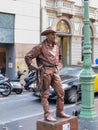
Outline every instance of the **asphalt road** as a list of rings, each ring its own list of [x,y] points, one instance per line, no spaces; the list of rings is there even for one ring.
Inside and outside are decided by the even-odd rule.
[[[36,130],[36,124],[38,119],[42,119],[43,117],[43,110],[42,106],[41,101],[37,98],[33,96],[32,92],[28,92],[24,91],[23,94],[19,95],[14,94],[14,93],[7,97],[2,97],[0,94],[0,130]],[[77,109],[75,104],[69,105],[71,104],[66,104],[65,103],[64,108],[65,113],[72,115],[73,110]],[[55,102],[50,102],[50,109],[53,116],[55,117],[55,110],[56,106]],[[98,107],[98,97],[98,96],[96,96],[95,101],[96,99],[95,105],[96,103]],[[98,113],[98,108],[97,106],[96,109],[97,115]]]
[[[33,96],[32,92],[22,92],[24,93],[20,95],[12,94],[10,96],[6,97],[1,97],[0,95],[0,130],[36,130],[36,122],[38,119],[43,118],[43,109],[41,103],[41,101],[37,98]],[[74,103],[73,105],[67,105],[69,104],[65,105],[65,112],[69,114],[72,114],[72,111],[75,107]],[[52,113],[54,117],[55,115],[55,106],[56,108],[55,102],[50,102],[50,107],[51,113]]]

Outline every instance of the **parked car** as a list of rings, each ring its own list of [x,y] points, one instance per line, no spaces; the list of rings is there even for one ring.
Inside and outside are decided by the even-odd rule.
[[[92,67],[96,75],[94,82],[94,92],[97,93],[98,91],[98,64],[94,65]]]
[[[81,66],[71,65],[72,66],[67,66],[61,69],[59,73],[60,76],[62,81],[62,85],[65,92],[65,102],[72,103],[74,103],[79,99],[80,95],[81,88],[80,81],[80,74],[82,70],[82,67]],[[52,100],[57,98],[53,88],[50,86],[50,94],[49,99],[53,99]],[[98,92],[98,75],[96,74],[96,77],[94,83],[94,91],[97,92]],[[35,96],[40,97],[40,93],[38,90],[33,93],[34,95]],[[95,73],[96,73],[98,72],[98,67],[94,66],[91,68],[93,68]]]

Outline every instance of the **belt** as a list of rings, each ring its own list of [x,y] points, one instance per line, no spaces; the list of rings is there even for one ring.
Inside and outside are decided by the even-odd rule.
[[[43,67],[57,67],[57,65],[43,65]]]

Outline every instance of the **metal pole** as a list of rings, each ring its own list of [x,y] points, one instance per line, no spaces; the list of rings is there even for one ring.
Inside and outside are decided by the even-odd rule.
[[[82,105],[80,113],[79,118],[85,120],[95,120],[97,117],[96,110],[95,112],[94,97],[94,84],[95,74],[92,69],[91,52],[92,54],[91,49],[90,33],[89,13],[89,0],[84,0],[84,36],[83,51],[84,59],[83,64],[83,68],[82,72],[80,76],[81,83],[82,93]]]

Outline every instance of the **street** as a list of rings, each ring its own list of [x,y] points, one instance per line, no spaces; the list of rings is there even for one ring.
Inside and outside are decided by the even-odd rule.
[[[4,98],[0,98],[0,113],[1,111],[0,118],[0,125],[1,123],[10,122],[14,120],[17,120],[21,118],[25,118],[34,115],[32,116],[36,116],[42,114],[43,111],[42,106],[40,100],[32,95],[32,92],[25,92],[24,94],[18,95],[14,94]],[[50,106],[52,110],[55,108],[55,104],[51,104]]]
[[[4,97],[0,96],[0,130],[30,130],[36,130],[36,123],[37,119],[43,118],[43,109],[41,103],[41,101],[37,98],[33,96],[32,92],[25,92],[27,91],[23,92],[23,94],[19,95],[14,94],[14,93],[7,97]],[[56,105],[55,106],[55,102],[50,102],[50,109],[53,114],[54,114]],[[65,108],[70,108],[74,106],[75,105],[67,105],[69,104],[65,105]],[[67,113],[71,114],[70,111],[70,109],[68,109]]]
[[[36,121],[39,119],[43,118],[43,109],[41,103],[41,101],[37,98],[33,96],[32,92],[30,92],[24,91],[21,95],[17,95],[14,93],[7,97],[2,97],[0,94],[0,130],[36,130]],[[68,114],[72,115],[72,111],[76,108],[75,104],[65,104],[64,109],[64,111]],[[51,112],[55,118],[55,110],[56,106],[55,102],[50,102],[50,108]],[[98,97],[98,96],[96,96],[96,101]]]

